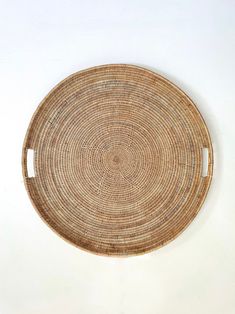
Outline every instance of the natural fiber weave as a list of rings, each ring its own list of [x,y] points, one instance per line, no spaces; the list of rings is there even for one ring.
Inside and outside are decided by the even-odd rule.
[[[198,212],[206,196],[212,178],[212,146],[206,125],[194,104],[181,90],[164,78],[146,69],[130,65],[119,65],[100,66],[75,73],[57,85],[41,103],[31,121],[23,147],[23,173],[27,190],[34,205],[43,219],[60,235],[79,247],[99,254],[112,255],[129,255],[143,253],[160,247],[176,237],[191,222]],[[35,150],[35,177],[29,178],[27,172],[27,148]],[[202,177],[202,147],[208,148],[209,155],[208,176]]]

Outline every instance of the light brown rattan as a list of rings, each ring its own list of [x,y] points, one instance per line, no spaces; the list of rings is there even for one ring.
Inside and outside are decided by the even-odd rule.
[[[116,64],[95,67],[73,74],[57,85],[42,102],[36,111],[29,126],[24,143],[22,160],[24,181],[31,200],[40,215],[49,226],[64,238],[79,247],[103,255],[132,255],[143,253],[160,247],[173,239],[184,230],[197,214],[205,198],[211,182],[213,165],[213,155],[210,137],[204,121],[196,107],[186,94],[168,80],[149,70],[131,65]],[[30,147],[35,153],[35,177],[28,177],[27,168],[27,151]],[[209,156],[207,177],[202,176],[202,147],[208,148]]]

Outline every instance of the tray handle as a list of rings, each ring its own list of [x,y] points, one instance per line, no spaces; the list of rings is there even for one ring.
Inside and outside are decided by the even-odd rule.
[[[27,178],[32,178],[36,176],[35,167],[35,150],[31,148],[26,148],[24,152],[24,176]]]
[[[207,177],[209,173],[209,151],[207,147],[202,147],[202,173],[202,177]]]

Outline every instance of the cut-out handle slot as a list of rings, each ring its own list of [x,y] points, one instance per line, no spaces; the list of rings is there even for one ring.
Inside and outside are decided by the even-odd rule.
[[[208,174],[208,148],[204,147],[202,149],[202,177],[206,177]]]
[[[27,177],[35,177],[34,162],[34,153],[35,153],[33,149],[27,149]]]

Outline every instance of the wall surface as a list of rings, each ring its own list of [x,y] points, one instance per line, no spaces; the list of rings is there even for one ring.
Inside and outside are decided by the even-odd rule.
[[[0,0],[0,132],[1,152],[0,175],[0,314],[92,314],[158,314],[222,314],[235,314],[235,197],[235,128],[234,124],[235,104],[234,76],[235,70],[235,0],[189,0],[177,1],[141,0],[97,1],[67,0],[33,1]],[[143,256],[126,258],[110,258],[96,256],[82,251],[65,242],[50,230],[40,219],[31,204],[24,187],[21,171],[21,150],[24,136],[30,119],[38,104],[54,85],[73,72],[92,66],[106,63],[131,63],[153,69],[178,85],[194,100],[205,119],[211,133],[215,156],[215,166],[213,182],[204,206],[192,224],[176,240],[159,250]]]

